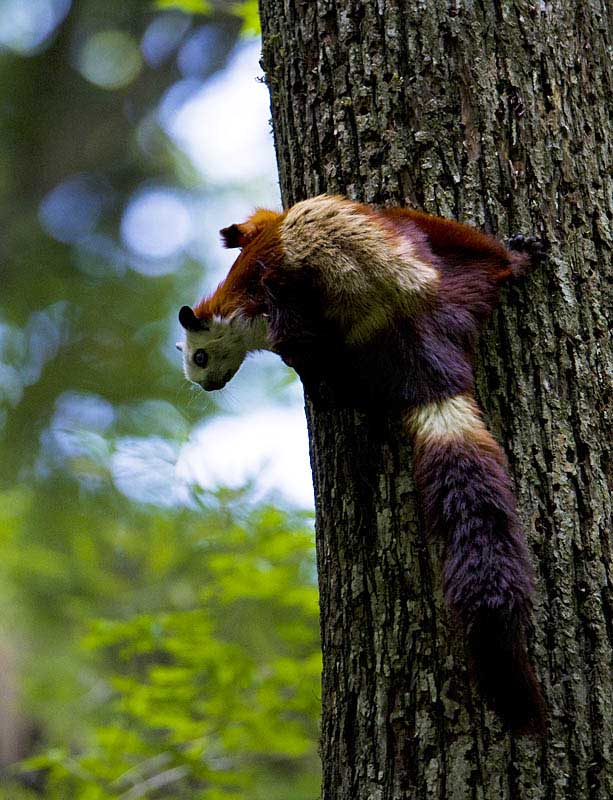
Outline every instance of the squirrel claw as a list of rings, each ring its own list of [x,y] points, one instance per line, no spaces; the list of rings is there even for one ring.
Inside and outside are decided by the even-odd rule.
[[[546,257],[548,249],[548,243],[543,239],[533,236],[525,236],[522,234],[516,234],[508,239],[506,244],[509,250],[527,253],[531,256],[533,262],[540,261]]]

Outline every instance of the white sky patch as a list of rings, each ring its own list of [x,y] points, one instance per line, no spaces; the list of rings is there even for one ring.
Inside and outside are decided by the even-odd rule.
[[[127,245],[136,253],[144,258],[159,259],[168,258],[187,245],[191,239],[192,229],[190,213],[185,204],[176,192],[162,188],[148,188],[137,193],[130,201],[124,213],[121,225],[122,237]]]
[[[214,489],[220,486],[238,488],[254,480],[259,498],[279,494],[300,508],[313,508],[313,488],[309,461],[306,422],[303,409],[269,406],[257,411],[237,417],[219,416],[194,431],[191,442],[183,448],[177,463],[177,478],[195,482],[208,489]]]
[[[127,437],[118,441],[116,449],[111,458],[111,469],[114,482],[118,489],[129,498],[137,502],[154,504],[159,506],[168,507],[189,502],[189,492],[184,482],[175,480],[176,444],[161,437]]]
[[[263,176],[275,175],[276,167],[272,137],[269,125],[270,105],[268,88],[256,79],[263,74],[259,65],[260,45],[258,41],[239,44],[227,67],[205,83],[201,90],[189,95],[178,108],[172,108],[176,91],[160,109],[161,123],[168,133],[186,153],[207,180],[221,185],[231,182],[245,182]]]

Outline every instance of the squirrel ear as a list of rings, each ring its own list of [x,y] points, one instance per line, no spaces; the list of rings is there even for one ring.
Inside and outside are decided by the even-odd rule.
[[[238,224],[233,224],[226,228],[221,229],[220,233],[225,247],[230,248],[244,247],[252,241],[268,227],[276,222],[282,215],[278,212],[272,211],[265,209],[257,209],[245,222]]]
[[[184,329],[192,332],[209,330],[209,326],[206,321],[197,317],[191,307],[184,305],[179,312],[179,322]]]
[[[220,234],[225,247],[231,249],[245,246],[248,242],[250,237],[242,230],[240,225],[236,224],[233,224],[228,227],[221,229]]]

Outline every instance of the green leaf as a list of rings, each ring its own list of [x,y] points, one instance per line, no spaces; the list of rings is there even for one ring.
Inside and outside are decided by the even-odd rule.
[[[210,2],[206,0],[155,0],[155,5],[159,8],[164,10],[171,9],[176,9],[186,12],[184,13],[205,14],[210,13],[212,7]]]
[[[240,3],[237,10],[238,15],[243,19],[243,23],[242,32],[244,35],[257,36],[261,34],[261,28],[258,4],[257,0],[244,0],[244,2]]]

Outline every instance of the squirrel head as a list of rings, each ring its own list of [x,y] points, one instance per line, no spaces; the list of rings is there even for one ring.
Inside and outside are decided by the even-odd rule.
[[[222,389],[236,373],[250,351],[267,348],[267,326],[264,318],[247,319],[238,313],[228,317],[197,317],[192,308],[184,305],[179,312],[179,320],[185,332],[185,339],[177,344],[177,348],[182,352],[184,373],[186,378],[207,391]]]
[[[213,294],[205,298],[193,308],[184,305],[179,311],[179,321],[185,332],[185,340],[176,345],[183,353],[184,376],[208,391],[222,388],[238,371],[248,352],[259,349],[268,349],[267,327],[261,282],[262,269],[280,257],[277,228],[283,213],[258,208],[245,222],[231,225],[220,231],[225,247],[242,249],[226,278]]]

